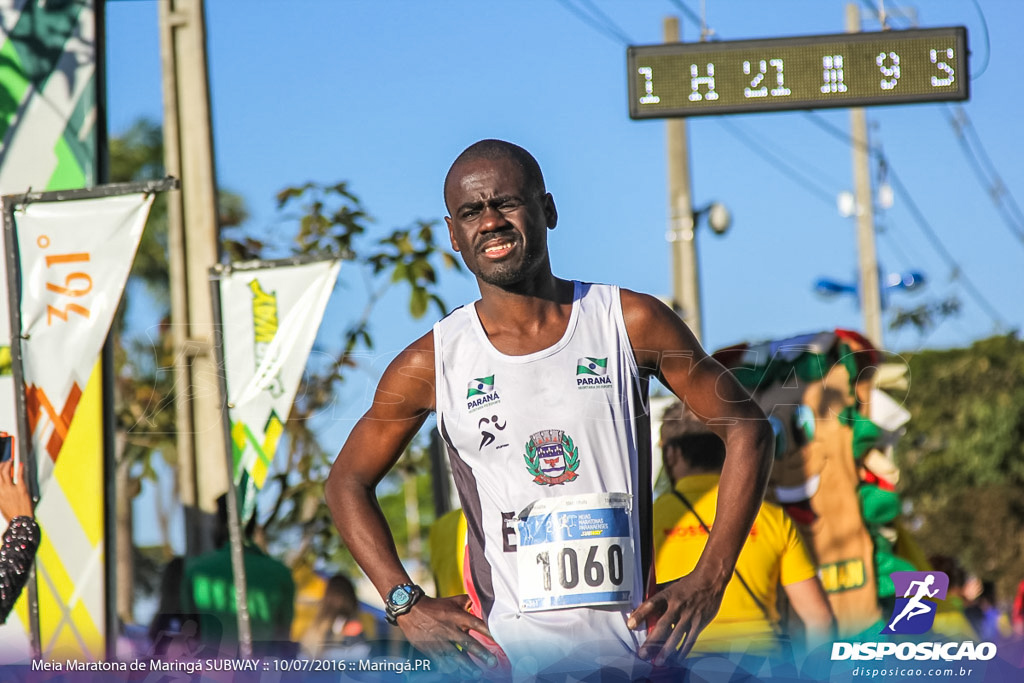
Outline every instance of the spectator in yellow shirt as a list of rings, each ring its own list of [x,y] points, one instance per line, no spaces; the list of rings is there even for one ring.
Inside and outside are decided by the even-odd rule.
[[[718,614],[698,638],[693,652],[766,651],[774,650],[784,629],[776,606],[777,586],[782,585],[787,598],[804,625],[805,641],[808,651],[835,637],[835,619],[809,552],[792,521],[779,506],[764,502],[741,552]],[[692,571],[706,543],[709,530],[714,525],[718,503],[718,485],[726,449],[720,438],[679,402],[666,408],[661,430],[664,468],[675,488],[656,500],[653,511],[656,579],[660,585]]]
[[[429,535],[430,565],[434,578],[438,597],[448,597],[468,593],[464,578],[464,570],[467,526],[466,519],[461,508],[456,508],[439,517],[432,526]]]

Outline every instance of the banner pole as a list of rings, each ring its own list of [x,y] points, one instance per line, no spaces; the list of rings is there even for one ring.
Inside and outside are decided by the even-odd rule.
[[[103,527],[104,549],[104,618],[106,659],[114,661],[118,652],[116,646],[121,627],[118,606],[118,564],[117,489],[116,480],[117,460],[116,443],[114,334],[112,329],[108,333],[101,351],[101,409],[103,468]],[[106,20],[105,1],[94,4],[96,45],[96,146],[97,178],[99,186],[108,183],[110,170],[108,142],[106,56]],[[123,581],[132,581],[132,577],[121,577]],[[120,549],[129,553],[131,549]]]
[[[21,312],[20,308],[21,290],[20,261],[14,217],[16,203],[3,201],[4,238],[6,246],[7,283],[11,339],[12,376],[14,384],[18,439],[17,447],[21,465],[21,476],[28,478],[26,482],[33,502],[33,510],[39,499],[36,464],[31,446],[31,434],[28,422],[26,399],[26,388],[23,371]],[[33,657],[38,660],[41,656],[41,635],[39,619],[37,572],[37,563],[34,559],[26,587],[28,603],[30,640]]]
[[[252,656],[252,644],[251,625],[247,599],[247,586],[244,561],[244,551],[236,487],[235,486],[233,448],[227,386],[220,284],[224,267],[219,264],[210,269],[210,281],[213,315],[214,349],[220,397],[222,422],[228,477],[227,503],[231,558],[237,608],[237,618],[239,638],[239,654],[244,660]]]

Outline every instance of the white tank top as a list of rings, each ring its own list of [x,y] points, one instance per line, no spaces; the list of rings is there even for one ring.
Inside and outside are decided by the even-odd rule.
[[[472,304],[458,308],[434,326],[437,419],[466,517],[471,581],[479,609],[494,638],[514,663],[526,661],[542,670],[555,664],[571,668],[575,660],[618,668],[644,666],[634,655],[647,634],[626,628],[626,616],[642,601],[651,563],[651,528],[650,447],[646,384],[640,377],[623,319],[618,287],[575,282],[572,311],[563,337],[549,348],[523,356],[506,356],[491,345]]]

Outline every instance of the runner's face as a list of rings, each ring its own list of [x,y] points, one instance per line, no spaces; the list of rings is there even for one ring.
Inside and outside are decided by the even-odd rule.
[[[550,194],[543,194],[529,188],[524,173],[516,163],[507,159],[493,160],[478,159],[462,162],[456,168],[446,192],[446,202],[452,215],[446,218],[453,249],[461,254],[468,269],[482,281],[498,287],[507,287],[524,281],[549,262],[546,239],[546,229],[555,225],[556,219],[554,204]]]

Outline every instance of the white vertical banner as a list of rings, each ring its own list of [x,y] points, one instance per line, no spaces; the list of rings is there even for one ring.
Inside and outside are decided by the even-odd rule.
[[[107,645],[106,536],[104,522],[105,498],[108,494],[103,454],[101,376],[97,360],[119,304],[154,197],[152,190],[127,193],[127,187],[107,186],[95,189],[25,195],[23,202],[12,196],[4,197],[5,236],[18,249],[8,253],[9,282],[19,294],[12,305],[13,370],[21,402],[21,451],[34,466],[39,498],[35,513],[44,534],[36,558],[36,582],[28,584],[38,603],[31,598],[23,623],[31,622],[39,652],[44,658],[94,660],[104,657]]]
[[[14,212],[21,272],[21,351],[29,427],[40,491],[43,495],[78,405],[118,307],[155,194],[138,193],[118,196],[29,204]]]
[[[340,266],[338,260],[322,260],[305,263],[283,262],[273,263],[233,264],[219,274],[225,370],[235,481],[236,485],[248,474],[248,488],[262,488],[297,391],[328,300],[336,282]],[[242,518],[248,518],[253,508],[253,496],[246,495]]]

